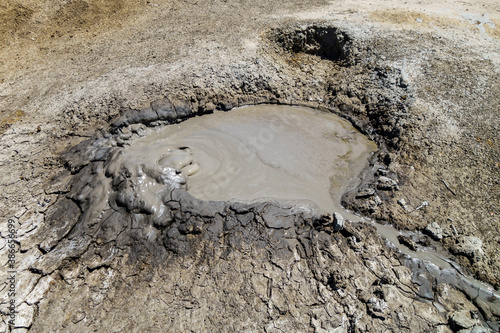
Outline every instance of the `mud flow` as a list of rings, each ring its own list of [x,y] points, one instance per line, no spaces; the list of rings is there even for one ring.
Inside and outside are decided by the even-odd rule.
[[[123,158],[141,163],[150,169],[174,168],[179,178],[178,185],[186,188],[195,197],[202,200],[221,201],[238,201],[248,203],[276,201],[319,213],[341,212],[352,220],[357,218],[348,213],[340,206],[340,198],[363,168],[367,166],[369,157],[378,147],[345,120],[335,115],[306,108],[269,105],[244,107],[227,112],[217,111],[212,114],[189,119],[179,124],[161,128],[137,140],[124,151]],[[148,195],[145,189],[144,194],[146,200],[154,200],[154,190]]]
[[[464,272],[459,265],[446,256],[447,254],[441,246],[433,247],[422,247],[412,250],[401,243],[398,238],[402,236],[408,239],[418,240],[421,234],[417,232],[403,231],[399,231],[392,226],[375,223],[374,224],[378,232],[386,241],[389,245],[397,248],[401,253],[405,254],[404,262],[406,266],[411,268],[413,273],[412,278],[412,282],[416,283],[419,287],[419,295],[422,299],[433,300],[434,298],[433,289],[437,284],[446,283],[451,285],[465,293],[470,299],[486,304],[495,311],[500,311],[500,294],[490,285],[475,279]],[[489,322],[490,327],[498,330],[498,323]],[[435,302],[434,305],[439,308],[439,304]]]

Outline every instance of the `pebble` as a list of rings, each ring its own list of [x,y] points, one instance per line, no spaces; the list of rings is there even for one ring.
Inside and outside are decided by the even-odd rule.
[[[470,311],[466,310],[461,310],[463,311],[457,311],[451,316],[450,321],[450,325],[454,331],[472,328],[477,322],[478,321],[472,318],[471,317]]]
[[[379,176],[377,188],[383,190],[398,190],[398,183],[394,180],[388,177],[382,176],[380,178]]]
[[[356,196],[357,199],[370,197],[374,195],[375,193],[375,189],[371,188],[366,188],[359,191]]]
[[[405,199],[401,198],[403,199],[400,199],[396,202],[401,206],[402,206],[405,211],[407,210],[407,203],[406,203]]]
[[[344,218],[342,215],[336,212],[333,214],[334,220],[334,232],[337,232],[341,230],[344,226],[345,219]]]
[[[464,255],[470,259],[474,262],[480,261],[484,254],[482,247],[482,240],[476,237],[470,236],[465,236],[460,238],[456,244],[450,250],[455,254]]]
[[[401,235],[400,234],[397,238],[400,244],[401,244],[407,247],[411,250],[413,251],[417,251],[418,249],[418,247],[416,243],[409,237]]]
[[[435,240],[441,240],[443,237],[443,231],[441,227],[438,223],[434,222],[433,222],[429,224],[428,224],[424,230],[424,232],[428,234],[430,236]]]

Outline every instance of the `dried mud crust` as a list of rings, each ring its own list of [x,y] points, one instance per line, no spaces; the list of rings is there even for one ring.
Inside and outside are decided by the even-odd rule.
[[[460,200],[461,188],[435,171],[450,170],[453,174],[476,163],[492,161],[499,144],[491,137],[491,150],[477,155],[479,161],[450,160],[456,146],[471,150],[466,134],[474,125],[468,122],[480,115],[479,107],[491,107],[497,104],[493,91],[499,82],[491,74],[483,73],[482,79],[491,89],[481,101],[484,105],[464,104],[472,109],[462,115],[464,132],[449,136],[443,129],[447,121],[436,116],[430,119],[423,101],[442,107],[447,97],[425,93],[445,83],[416,77],[410,85],[397,67],[378,63],[383,48],[398,49],[390,39],[361,43],[340,28],[324,24],[296,25],[267,30],[256,61],[231,67],[206,70],[206,77],[195,82],[181,78],[167,87],[155,87],[140,98],[148,100],[147,107],[136,101],[109,101],[95,111],[87,102],[76,103],[57,121],[80,132],[78,120],[89,120],[88,129],[112,119],[112,128],[70,150],[63,159],[67,170],[43,189],[51,197],[44,224],[40,223],[30,240],[22,243],[23,251],[34,258],[26,267],[25,283],[30,285],[23,306],[30,308],[33,331],[57,330],[84,331],[90,329],[114,328],[134,322],[141,330],[169,326],[182,331],[188,321],[193,330],[211,330],[223,327],[238,329],[371,331],[380,329],[454,331],[481,326],[479,319],[495,320],[498,316],[485,307],[474,305],[459,292],[445,285],[433,286],[434,300],[445,306],[444,316],[431,305],[418,301],[418,288],[409,270],[401,265],[397,254],[387,248],[369,225],[347,225],[341,233],[332,233],[328,218],[292,214],[289,209],[272,205],[246,206],[198,202],[180,189],[169,193],[164,203],[170,208],[159,224],[137,206],[118,206],[103,199],[103,208],[88,216],[89,195],[99,171],[105,167],[111,154],[140,132],[140,123],[150,126],[163,125],[218,109],[226,110],[246,104],[271,103],[306,105],[337,113],[350,119],[357,127],[380,145],[381,150],[363,184],[345,197],[345,203],[367,215],[405,227],[423,229],[431,222],[438,221],[445,231],[443,242],[465,260],[461,261],[483,279],[498,284],[498,255],[493,251],[498,234],[488,232],[486,224],[472,223],[465,218],[475,212],[481,220],[497,207],[493,201],[480,208],[480,201],[469,202],[466,208]],[[485,249],[479,258],[461,250],[462,238],[480,232]],[[152,311],[137,316],[136,308],[124,313],[116,307],[127,306],[132,302],[146,306]],[[476,172],[479,185],[499,173]],[[497,125],[493,119],[475,130],[486,134]],[[480,186],[467,195],[485,199],[485,189]],[[460,100],[461,89],[470,89],[453,86],[454,99]],[[431,60],[426,67],[430,72],[439,60]],[[422,36],[408,36],[408,45]],[[388,52],[383,56],[396,58],[401,56]],[[431,204],[417,209],[425,199]],[[408,205],[397,204],[403,197]],[[42,292],[50,287],[45,298]]]
[[[262,51],[275,63],[284,63],[291,77],[317,78],[324,72],[322,99],[315,100],[299,95],[312,93],[305,84],[298,89],[283,90],[262,85],[263,81],[245,80],[244,92],[230,89],[224,93],[215,94],[207,90],[193,90],[189,100],[170,95],[152,102],[149,107],[138,109],[123,109],[111,123],[111,130],[81,143],[64,154],[65,166],[74,175],[66,191],[47,212],[46,226],[33,238],[43,256],[30,266],[30,271],[51,282],[53,292],[39,303],[39,313],[33,331],[44,331],[44,322],[51,321],[55,329],[83,330],[106,326],[116,328],[114,308],[125,302],[144,302],[154,312],[150,320],[138,320],[141,329],[150,329],[168,324],[181,330],[186,315],[197,317],[193,330],[210,330],[222,327],[235,329],[334,330],[372,331],[381,328],[449,331],[459,326],[451,318],[461,310],[473,324],[469,328],[486,329],[481,320],[494,323],[496,316],[488,306],[470,303],[464,295],[445,284],[434,284],[430,275],[422,279],[421,272],[412,272],[402,265],[398,254],[386,246],[369,224],[345,224],[343,230],[328,216],[312,216],[272,204],[249,205],[199,201],[182,189],[175,189],[167,183],[161,195],[162,208],[148,206],[135,191],[135,179],[138,171],[120,158],[121,147],[142,134],[145,126],[160,126],[212,111],[216,108],[224,110],[250,103],[284,103],[292,97],[300,104],[314,106],[349,117],[364,132],[379,143],[381,149],[364,179],[377,181],[376,191],[365,190],[364,198],[385,194],[371,213],[351,199],[352,207],[375,216],[388,200],[388,195],[402,186],[397,172],[391,169],[392,159],[401,149],[400,138],[406,134],[404,117],[411,107],[408,87],[397,70],[384,68],[365,62],[367,52],[339,29],[323,25],[270,30],[266,35],[269,41]],[[423,295],[444,306],[444,315],[431,305],[418,300]],[[48,304],[65,297],[60,294],[79,294],[51,308]],[[47,191],[54,192],[62,185],[56,176]],[[120,315],[125,325],[134,314],[126,312]],[[65,309],[67,317],[57,315]],[[160,312],[165,321],[157,321]],[[144,285],[145,291],[133,286]],[[151,177],[155,177],[151,171],[144,171]]]
[[[92,246],[77,262],[67,261],[60,267],[59,273],[45,276],[57,293],[50,293],[40,304],[39,320],[35,321],[31,331],[44,332],[49,324],[52,331],[124,330],[134,321],[134,330],[163,330],[182,331],[241,330],[264,331],[284,330],[291,331],[370,331],[387,329],[449,332],[447,319],[430,304],[415,300],[417,289],[409,269],[401,265],[394,252],[385,246],[381,239],[372,237],[375,230],[367,224],[346,225],[342,232],[334,234],[325,222],[300,214],[290,215],[290,210],[270,205],[249,207],[220,204],[217,212],[203,212],[203,217],[192,211],[189,221],[177,222],[165,229],[166,235],[160,239],[149,239],[145,245],[145,234],[127,241],[113,240],[105,246]],[[436,297],[449,310],[457,308],[480,317],[475,307],[460,293],[445,285],[441,285],[442,290]],[[189,232],[187,225],[197,219],[199,223]],[[185,198],[179,198],[179,212],[186,203]],[[480,325],[477,319],[470,318],[476,325]],[[138,312],[136,308],[148,308]]]

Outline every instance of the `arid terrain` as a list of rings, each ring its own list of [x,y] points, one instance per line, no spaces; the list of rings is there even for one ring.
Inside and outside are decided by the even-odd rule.
[[[499,330],[500,306],[500,149],[500,4],[496,1],[263,1],[79,0],[33,1],[4,0],[0,4],[0,261],[5,268],[0,272],[0,332],[244,331],[273,332],[487,332]],[[273,203],[249,204],[198,201],[182,189],[165,188],[162,216],[152,213],[136,200],[130,166],[119,158],[121,148],[140,136],[145,127],[165,126],[195,116],[252,104],[279,104],[307,106],[344,117],[380,147],[357,184],[342,197],[345,208],[406,233],[398,241],[413,252],[435,247],[463,275],[485,282],[492,295],[483,299],[445,277],[437,278],[432,267],[416,263],[385,242],[371,222],[342,223],[333,216],[315,216]],[[16,309],[15,319],[9,326],[11,303]],[[16,252],[9,258],[10,244]]]

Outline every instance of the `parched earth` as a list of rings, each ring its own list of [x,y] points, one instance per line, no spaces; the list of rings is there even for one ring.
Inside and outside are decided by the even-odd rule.
[[[134,191],[134,169],[119,157],[123,146],[141,135],[146,126],[163,126],[195,116],[245,105],[266,103],[310,106],[345,117],[380,147],[358,185],[344,195],[343,205],[365,216],[415,233],[415,238],[400,241],[410,247],[436,246],[461,266],[463,272],[500,289],[500,215],[499,70],[499,6],[495,1],[395,3],[300,1],[269,2],[205,1],[9,1],[0,4],[0,214],[0,255],[2,266],[0,296],[1,332],[171,331],[301,331],[356,332],[390,331],[485,332],[498,330],[500,300],[492,293],[487,302],[433,278],[428,270],[405,267],[408,259],[380,237],[372,223],[342,223],[331,216],[315,216],[271,203],[250,205],[200,201],[166,184],[161,197],[163,212],[158,215],[141,202]],[[9,238],[15,234],[15,266],[9,267]],[[8,325],[11,299],[18,311],[13,325]]]

